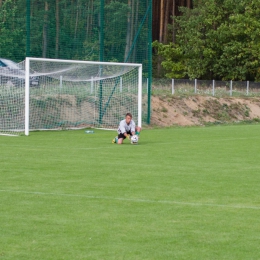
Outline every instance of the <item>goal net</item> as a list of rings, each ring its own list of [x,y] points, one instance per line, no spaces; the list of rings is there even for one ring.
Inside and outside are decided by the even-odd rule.
[[[24,62],[19,64],[17,64],[9,60],[1,59],[0,64],[0,134],[5,135],[17,135],[17,133],[24,131],[25,127],[25,120],[24,116],[25,106],[25,87],[24,89],[25,81],[25,71],[21,68],[24,66]],[[1,62],[4,61],[5,63]]]
[[[22,69],[25,73],[24,78],[26,80],[18,85],[4,86],[1,90],[0,98],[1,106],[0,133],[6,133],[11,134],[24,133],[28,135],[30,131],[34,130],[69,129],[75,129],[91,127],[113,129],[117,128],[119,121],[122,120],[127,112],[132,113],[134,119],[139,126],[141,126],[142,104],[142,64],[122,63],[81,61],[35,58],[27,58]]]

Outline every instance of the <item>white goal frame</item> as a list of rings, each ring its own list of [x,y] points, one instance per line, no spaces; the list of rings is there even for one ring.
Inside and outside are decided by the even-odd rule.
[[[108,65],[119,66],[121,67],[125,65],[138,68],[138,126],[141,127],[142,123],[142,64],[130,63],[105,62],[91,61],[68,60],[57,59],[41,58],[26,57],[25,64],[25,135],[28,136],[30,131],[29,126],[29,113],[30,109],[29,104],[30,94],[29,96],[30,90],[30,61],[43,61],[65,63],[90,64],[101,65]]]

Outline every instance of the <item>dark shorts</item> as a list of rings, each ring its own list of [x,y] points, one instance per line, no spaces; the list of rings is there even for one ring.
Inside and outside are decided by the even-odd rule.
[[[122,138],[125,139],[127,137],[123,136],[125,135],[121,133],[119,134],[118,135],[118,139]],[[129,131],[126,133],[131,135],[133,134]]]

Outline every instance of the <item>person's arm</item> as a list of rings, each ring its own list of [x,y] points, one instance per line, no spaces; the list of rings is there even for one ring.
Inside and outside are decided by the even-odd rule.
[[[133,121],[131,121],[131,131],[132,135],[135,135],[135,122]]]
[[[130,139],[129,135],[125,132],[124,135],[126,138]]]
[[[120,132],[127,138],[129,138],[126,131],[124,123],[124,121],[121,121],[119,127]]]

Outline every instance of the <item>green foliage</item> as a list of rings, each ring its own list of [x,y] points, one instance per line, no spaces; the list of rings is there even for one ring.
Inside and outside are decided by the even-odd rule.
[[[173,78],[182,78],[186,76],[185,73],[185,67],[183,59],[182,51],[180,47],[171,43],[165,45],[156,41],[154,43],[153,41],[153,46],[157,51],[158,55],[160,55],[165,58],[162,62],[162,66],[165,68],[166,72],[166,77]]]
[[[201,1],[196,1],[193,9],[181,8],[183,15],[176,18],[177,29],[177,44],[172,46],[166,45],[166,48],[179,48],[178,53],[182,55],[177,60],[177,64],[181,60],[184,67],[185,74],[190,78],[232,80],[260,80],[260,54],[259,50],[260,46],[260,1],[242,0],[235,1],[227,0],[222,1],[216,0],[206,0],[201,3]],[[172,76],[179,71],[178,65],[174,65],[176,61],[176,57],[171,54],[171,51],[162,51],[161,53],[165,60],[162,64],[167,70],[171,67],[169,65],[171,62]]]
[[[102,7],[100,0],[60,0],[56,1],[30,0],[30,31],[26,32],[26,13],[28,1],[22,0],[3,0],[0,9],[0,57],[9,58],[18,61],[24,60],[26,49],[26,43],[28,33],[30,37],[30,56],[39,57],[84,60],[99,60],[101,51],[104,52],[104,60],[108,61],[123,62],[128,54],[129,56],[128,62],[144,63],[147,59],[148,37],[148,17],[139,32],[139,28],[149,5],[148,1],[135,1],[134,3],[126,0],[111,0],[105,1]],[[104,26],[102,31],[100,27],[100,19],[103,19]],[[104,8],[104,18],[100,17],[101,8]],[[101,30],[104,34],[104,41],[101,45]],[[148,71],[147,66],[145,66],[146,72]],[[102,51],[99,46],[103,46]],[[138,31],[140,34],[136,37]],[[131,55],[129,53],[131,47]]]
[[[25,38],[23,37],[25,32],[25,18],[19,17],[21,10],[16,2],[12,0],[4,0],[0,9],[0,57],[8,57],[14,60],[21,61],[25,55]],[[23,21],[24,26],[20,26]]]
[[[122,3],[115,1],[113,1],[105,6],[105,14],[106,12],[105,21],[106,25],[105,30],[105,35],[109,35],[109,37],[106,37],[105,44],[105,52],[109,56],[108,60],[121,61],[123,60],[125,48],[126,41],[127,27],[127,15],[130,10],[128,5],[126,3]]]

